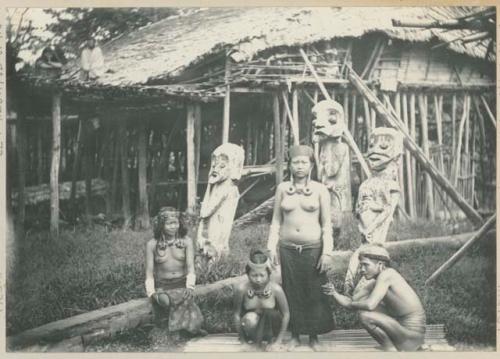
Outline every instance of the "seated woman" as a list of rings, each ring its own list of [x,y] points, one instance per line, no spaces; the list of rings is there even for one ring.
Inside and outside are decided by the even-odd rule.
[[[234,302],[234,319],[236,327],[240,337],[240,341],[248,343],[254,343],[260,346],[265,342],[269,343],[265,350],[275,350],[279,349],[283,341],[283,337],[288,326],[290,315],[286,297],[280,285],[271,280],[271,264],[267,255],[262,250],[252,250],[248,264],[246,266],[246,271],[248,279],[235,287]]]
[[[196,278],[194,268],[194,253],[192,240],[185,236],[186,232],[179,222],[179,212],[171,207],[163,207],[153,220],[154,238],[148,241],[146,247],[146,277],[145,284],[147,296],[152,300],[155,325],[161,328],[168,328],[169,333],[184,331],[191,335],[202,334],[206,333],[201,329],[203,322],[202,313],[194,301],[194,291]]]

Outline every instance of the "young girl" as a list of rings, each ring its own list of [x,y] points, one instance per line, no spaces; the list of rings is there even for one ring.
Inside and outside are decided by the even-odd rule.
[[[266,350],[278,350],[283,342],[283,338],[289,322],[290,315],[287,301],[284,293],[280,285],[271,280],[271,264],[267,255],[262,250],[252,250],[248,264],[246,266],[246,272],[248,279],[235,287],[234,304],[234,319],[236,327],[240,337],[240,341],[248,343],[254,343],[260,346],[263,342],[267,342]]]
[[[145,284],[147,296],[151,298],[156,327],[168,328],[169,333],[184,331],[192,335],[205,333],[201,328],[203,321],[203,317],[199,308],[194,301],[194,291],[196,278],[194,267],[194,253],[192,240],[185,236],[186,232],[179,222],[179,212],[171,207],[163,207],[153,220],[154,238],[148,241],[146,247],[146,277]]]

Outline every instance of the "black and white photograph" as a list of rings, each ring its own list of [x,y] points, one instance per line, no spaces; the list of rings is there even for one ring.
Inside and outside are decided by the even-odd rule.
[[[4,161],[5,235],[5,350],[9,353],[211,353],[374,352],[497,352],[496,146],[497,142],[497,6],[311,6],[87,7],[79,7],[7,7],[4,22],[5,78],[1,152]]]

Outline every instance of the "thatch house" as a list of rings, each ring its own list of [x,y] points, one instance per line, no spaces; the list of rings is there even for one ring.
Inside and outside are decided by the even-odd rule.
[[[110,184],[106,196],[107,210],[112,211],[121,205],[125,217],[137,212],[147,225],[148,211],[166,203],[194,209],[208,170],[210,152],[225,140],[240,144],[245,148],[248,180],[243,180],[240,190],[252,198],[245,210],[272,195],[273,178],[268,175],[275,172],[278,181],[283,177],[285,147],[294,141],[309,143],[311,139],[311,106],[322,97],[315,78],[301,56],[300,49],[304,50],[331,96],[344,105],[349,130],[361,152],[365,151],[367,137],[373,127],[384,125],[384,118],[353,84],[349,72],[356,73],[392,114],[405,123],[412,137],[470,207],[488,212],[494,209],[495,175],[495,143],[495,60],[491,45],[496,39],[476,34],[495,17],[495,9],[455,7],[439,8],[349,8],[203,8],[182,16],[168,18],[102,45],[108,71],[95,82],[81,82],[78,78],[78,66],[71,67],[58,81],[50,83],[63,92],[63,99],[84,119],[94,119],[94,127],[89,125],[86,169],[79,174],[77,121],[62,134],[63,181],[76,180],[86,176],[90,194],[90,179],[102,177]],[[404,195],[400,207],[411,217],[451,218],[460,212],[445,191],[426,178],[424,167],[407,152],[400,173]],[[405,22],[455,23],[448,29],[394,26],[393,20]],[[41,166],[40,171],[48,175],[48,162],[38,159],[33,148],[27,157],[29,169]],[[352,155],[354,189],[363,177],[358,160]],[[26,134],[35,148],[39,131]],[[466,16],[481,11],[481,17]],[[259,186],[255,186],[255,177],[261,177]]]

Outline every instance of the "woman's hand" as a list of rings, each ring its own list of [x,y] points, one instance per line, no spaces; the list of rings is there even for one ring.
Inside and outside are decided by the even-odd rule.
[[[194,288],[186,288],[183,295],[183,299],[185,300],[189,300],[194,297]]]
[[[329,264],[329,260],[327,255],[323,254],[320,257],[316,268],[320,271],[318,272],[325,272],[328,268]]]
[[[323,293],[330,296],[336,293],[336,289],[333,283],[331,282],[328,283],[322,286],[323,288]]]

